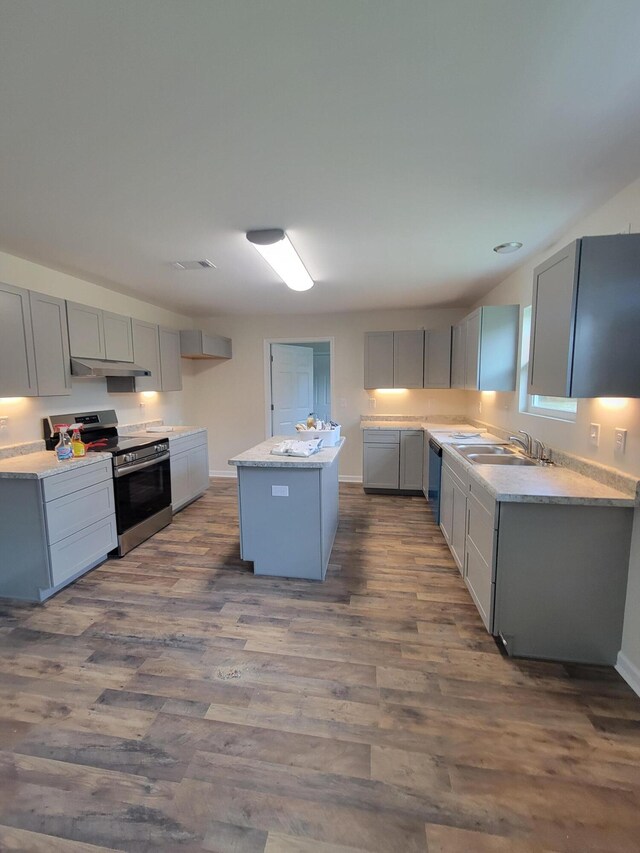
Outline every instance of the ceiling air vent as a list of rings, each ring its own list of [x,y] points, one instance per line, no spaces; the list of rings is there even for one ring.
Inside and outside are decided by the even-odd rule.
[[[177,261],[172,263],[171,266],[175,269],[183,271],[188,270],[209,269],[211,268],[216,269],[216,265],[209,259],[202,259],[204,260],[184,261]]]

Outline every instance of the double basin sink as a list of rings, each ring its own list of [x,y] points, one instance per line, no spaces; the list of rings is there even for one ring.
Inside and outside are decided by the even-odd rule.
[[[475,464],[487,464],[505,466],[534,466],[537,464],[535,460],[525,457],[509,446],[499,445],[486,445],[458,444],[453,446],[456,451],[471,462]]]

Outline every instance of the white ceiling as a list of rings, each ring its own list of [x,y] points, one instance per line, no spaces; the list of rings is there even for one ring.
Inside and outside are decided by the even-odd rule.
[[[308,312],[470,303],[532,253],[550,244],[580,215],[640,175],[640,2],[634,0],[182,0],[0,0],[0,248],[190,314]],[[285,227],[318,286],[296,294],[279,282],[244,236],[246,229]],[[168,266],[172,260],[212,258],[218,269],[179,273]],[[516,256],[496,256],[491,247],[507,240],[521,240],[526,247]]]

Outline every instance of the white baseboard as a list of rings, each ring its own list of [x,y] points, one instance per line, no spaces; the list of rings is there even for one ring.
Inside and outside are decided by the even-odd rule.
[[[640,668],[633,663],[621,650],[617,658],[617,662],[615,667],[617,671],[635,692],[640,696]]]
[[[357,475],[339,475],[339,481],[346,483],[362,483],[362,477]]]

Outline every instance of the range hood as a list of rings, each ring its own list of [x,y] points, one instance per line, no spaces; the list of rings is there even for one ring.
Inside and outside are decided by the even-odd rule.
[[[135,377],[150,376],[152,372],[133,363],[108,360],[85,358],[71,358],[71,376],[88,378],[95,377]]]

